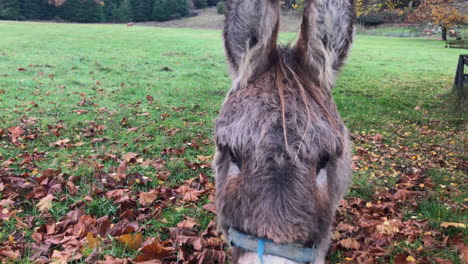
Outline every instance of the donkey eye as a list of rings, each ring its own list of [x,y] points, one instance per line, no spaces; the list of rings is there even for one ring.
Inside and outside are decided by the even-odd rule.
[[[330,158],[328,154],[326,154],[321,156],[316,168],[316,175],[318,175],[322,169],[324,169],[327,165],[328,161],[329,163]]]
[[[234,154],[232,150],[229,150],[229,154],[231,162],[235,164],[239,169],[242,167],[242,162],[238,157],[238,156]]]

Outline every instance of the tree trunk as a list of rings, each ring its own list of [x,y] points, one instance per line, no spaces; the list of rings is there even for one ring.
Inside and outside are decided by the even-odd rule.
[[[447,27],[442,27],[442,40],[445,41],[447,40]]]

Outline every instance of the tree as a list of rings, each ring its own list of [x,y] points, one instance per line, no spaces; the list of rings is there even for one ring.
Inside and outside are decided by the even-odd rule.
[[[156,0],[155,3],[153,13],[153,18],[157,21],[165,21],[170,20],[172,14],[172,10],[171,3],[167,0]]]
[[[25,19],[38,19],[42,18],[42,10],[41,6],[42,2],[41,0],[21,0],[20,3],[20,12],[21,16]]]
[[[81,16],[75,21],[88,23],[99,22],[103,22],[104,20],[104,12],[103,7],[104,3],[99,1],[100,2],[98,2],[94,0],[82,0],[81,3],[80,9]]]
[[[68,0],[61,5],[60,6],[60,17],[63,19],[70,21],[78,21],[80,16],[81,16],[80,0]]]
[[[154,7],[154,0],[132,0],[131,3],[132,3],[133,11],[133,17],[135,21],[146,21],[151,20],[153,7]]]
[[[92,22],[102,22],[104,18],[103,3],[101,2],[97,2],[94,0],[68,0],[61,5],[62,14],[62,18],[69,21],[89,23]]]
[[[114,1],[106,0],[105,2],[104,9],[105,21],[116,22],[116,18],[114,17],[113,16],[115,12],[115,9],[117,9],[117,5]]]
[[[118,8],[114,9],[113,17],[114,17],[116,22],[129,22],[133,20],[133,17],[132,8],[129,0],[123,0]]]
[[[194,0],[195,7],[198,9],[202,9],[207,7],[208,5],[208,4],[207,0]]]
[[[41,15],[40,19],[52,19],[59,15],[59,7],[57,7],[55,3],[49,0],[41,0]]]
[[[188,15],[190,11],[189,4],[188,0],[156,0],[155,5],[154,3],[153,18],[157,21],[166,21],[172,19],[172,18],[183,17]]]
[[[18,20],[20,17],[20,4],[19,0],[0,0],[0,19],[14,20]]]
[[[177,16],[183,17],[189,15],[190,11],[188,0],[174,0],[173,9],[172,13],[176,15]]]
[[[355,6],[356,14],[359,16],[372,14],[379,13],[383,11],[389,11],[400,10],[402,13],[408,6],[412,6],[412,3],[420,0],[363,0],[356,0]]]
[[[447,40],[447,32],[448,28],[453,26],[459,23],[466,23],[468,19],[468,15],[460,13],[458,9],[454,0],[422,0],[421,2],[409,16],[407,21],[414,22],[428,22],[441,27],[442,31],[442,40]]]
[[[207,1],[208,5],[209,6],[215,6],[222,0],[209,0]]]

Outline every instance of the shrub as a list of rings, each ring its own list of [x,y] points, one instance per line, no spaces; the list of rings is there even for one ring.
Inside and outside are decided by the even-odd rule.
[[[220,0],[209,0],[207,2],[209,7],[210,6],[217,6],[218,3],[222,1]]]
[[[185,17],[185,16],[189,15],[190,11],[189,3],[188,0],[172,0],[174,1],[173,8],[173,15],[178,15],[181,17]]]
[[[17,0],[0,0],[0,19],[16,20],[20,18],[21,14],[20,13],[20,2]]]
[[[155,5],[153,11],[153,16],[156,21],[165,21],[170,20],[172,14],[172,10],[170,2],[167,0],[156,0],[155,3]]]
[[[153,16],[156,21],[167,21],[173,19],[178,19],[188,15],[190,10],[188,0],[156,0],[153,12]]]
[[[195,7],[198,9],[206,8],[208,5],[208,4],[207,0],[194,0]]]
[[[133,20],[133,15],[131,5],[129,0],[125,0],[121,2],[119,7],[112,10],[112,20],[115,22],[125,22],[125,23],[129,22]]]
[[[221,2],[218,2],[216,6],[217,10],[217,13],[220,14],[224,14],[225,10],[225,5],[223,1],[219,1]]]
[[[369,15],[364,15],[359,17],[358,19],[361,24],[368,26],[373,26],[381,24],[385,21],[383,19],[380,15],[372,14],[367,14]]]
[[[6,8],[2,10],[0,10],[0,19],[13,20],[17,20],[20,18],[20,14],[18,9],[11,7],[10,8]]]

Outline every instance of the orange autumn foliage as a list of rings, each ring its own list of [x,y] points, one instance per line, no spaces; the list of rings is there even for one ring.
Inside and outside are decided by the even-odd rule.
[[[455,25],[461,23],[466,23],[468,20],[468,15],[461,13],[455,4],[455,0],[423,0],[419,6],[412,12],[408,18],[408,22],[430,22],[443,28],[447,28]]]

